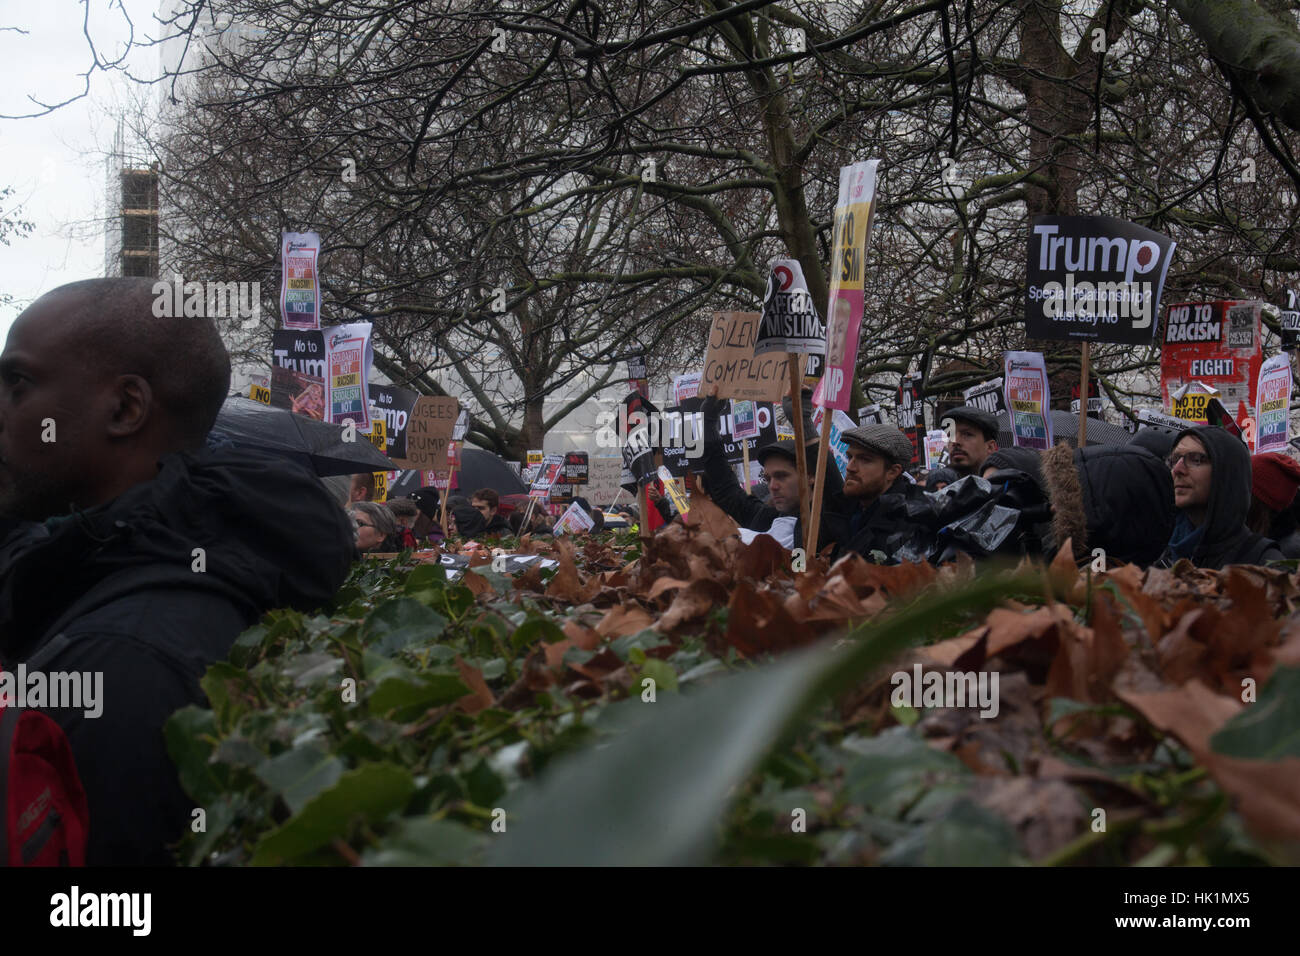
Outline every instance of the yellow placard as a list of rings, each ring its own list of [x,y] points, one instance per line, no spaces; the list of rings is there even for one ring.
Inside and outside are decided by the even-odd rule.
[[[388,476],[387,472],[373,472],[375,483],[373,501],[382,503],[386,500],[388,489]]]
[[[271,401],[271,390],[267,387],[251,384],[249,392],[249,398],[263,404],[270,405]]]

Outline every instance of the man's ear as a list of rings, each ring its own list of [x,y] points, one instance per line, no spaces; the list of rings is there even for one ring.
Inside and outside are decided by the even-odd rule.
[[[895,463],[890,465],[886,472],[886,481],[891,484],[899,478],[903,470],[903,464]]]
[[[999,448],[998,443],[996,439],[991,439],[988,443],[991,447],[991,451],[996,452]]]
[[[145,428],[150,418],[156,411],[151,387],[145,379],[137,375],[121,375],[114,381],[113,400],[108,426],[109,436],[117,438],[127,437],[137,433]]]

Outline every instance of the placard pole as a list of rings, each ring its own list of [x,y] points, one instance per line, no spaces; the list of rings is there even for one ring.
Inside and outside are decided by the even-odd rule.
[[[1084,340],[1081,347],[1081,374],[1079,423],[1078,434],[1078,445],[1080,449],[1086,447],[1089,389],[1090,343]]]
[[[799,483],[799,501],[801,525],[805,531],[808,530],[810,510],[809,506],[805,440],[803,425],[799,355],[791,352],[788,356],[788,364],[793,421],[791,423],[795,437],[796,464]]]

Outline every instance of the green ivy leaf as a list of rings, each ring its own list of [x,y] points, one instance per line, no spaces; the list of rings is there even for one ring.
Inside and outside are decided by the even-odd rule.
[[[1286,757],[1300,757],[1300,668],[1279,667],[1261,690],[1257,702],[1246,704],[1245,709],[1227,721],[1210,739],[1211,749],[1220,754],[1241,758],[1263,760],[1279,760]]]
[[[322,791],[335,784],[346,769],[344,762],[317,746],[305,745],[285,752],[265,762],[254,771],[257,777],[275,793],[283,798],[292,812],[296,813]]]
[[[425,818],[399,820],[378,844],[361,855],[365,866],[439,866],[472,863],[487,843],[487,835],[450,821]]]
[[[363,626],[362,636],[368,651],[383,656],[390,656],[407,647],[434,641],[443,634],[448,620],[413,598],[402,597],[384,603],[368,615]]]
[[[338,838],[346,838],[351,825],[358,820],[374,826],[404,808],[416,789],[410,771],[390,763],[371,763],[345,773],[331,786],[319,793],[282,825],[263,836],[256,845],[251,862],[255,865],[283,865],[291,863]]]

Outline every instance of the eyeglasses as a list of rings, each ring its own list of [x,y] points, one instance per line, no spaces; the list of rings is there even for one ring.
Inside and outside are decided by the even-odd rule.
[[[1207,454],[1196,452],[1188,452],[1184,453],[1171,455],[1165,460],[1171,470],[1178,465],[1179,461],[1185,461],[1188,468],[1198,468],[1209,464],[1211,460]]]

